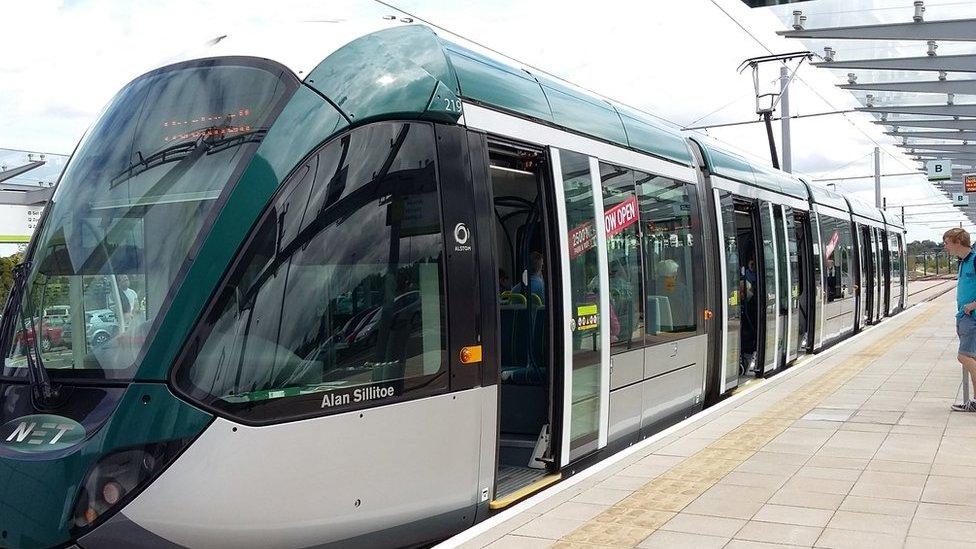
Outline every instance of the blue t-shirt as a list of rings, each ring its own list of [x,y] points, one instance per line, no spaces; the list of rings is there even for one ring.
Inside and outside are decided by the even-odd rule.
[[[959,269],[957,287],[957,312],[956,317],[960,318],[964,315],[963,308],[966,304],[976,301],[976,267],[974,267],[974,252],[972,251],[960,262]]]

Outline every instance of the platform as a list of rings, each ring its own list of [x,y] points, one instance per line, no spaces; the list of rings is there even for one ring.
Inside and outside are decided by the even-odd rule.
[[[955,359],[954,291],[909,308],[905,312],[736,395],[681,424],[539,494],[441,545],[445,547],[537,548],[547,547],[593,549],[597,547],[688,548],[879,547],[976,547],[976,414],[950,412],[950,404],[960,398],[961,369]],[[913,302],[953,289],[955,282],[936,283],[910,284]]]

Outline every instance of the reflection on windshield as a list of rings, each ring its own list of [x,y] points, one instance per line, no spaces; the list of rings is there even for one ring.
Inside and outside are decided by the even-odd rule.
[[[157,71],[135,81],[119,93],[77,150],[60,183],[44,225],[40,230],[17,326],[4,336],[11,338],[3,375],[24,375],[29,347],[37,345],[46,368],[55,376],[67,370],[108,378],[128,378],[154,321],[224,187],[255,148],[246,146],[261,141],[272,121],[272,114],[292,88],[283,82],[284,70],[240,65],[240,61],[218,61]]]

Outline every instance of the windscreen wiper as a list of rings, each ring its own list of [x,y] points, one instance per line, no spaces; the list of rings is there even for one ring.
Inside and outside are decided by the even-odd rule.
[[[170,146],[160,150],[146,157],[139,153],[139,160],[131,164],[112,180],[111,184],[112,188],[133,177],[161,165],[182,160],[195,153],[199,156],[203,154],[212,154],[249,142],[260,142],[268,130],[260,129],[241,133],[219,139],[208,139],[204,137]]]
[[[59,389],[53,385],[43,363],[39,340],[42,336],[38,331],[30,303],[30,299],[24,300],[30,268],[30,262],[23,262],[14,268],[14,282],[3,321],[3,328],[0,332],[0,356],[5,360],[7,355],[8,345],[4,345],[5,337],[11,326],[17,326],[8,319],[8,314],[20,315],[23,342],[26,356],[31,387],[35,396],[42,405],[54,401],[59,395]],[[20,311],[20,304],[24,304],[24,312]],[[29,332],[33,337],[32,343],[28,337]]]

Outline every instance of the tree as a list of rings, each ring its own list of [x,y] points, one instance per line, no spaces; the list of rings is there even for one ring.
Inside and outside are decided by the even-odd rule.
[[[9,292],[13,284],[13,268],[21,262],[22,258],[21,254],[15,254],[11,256],[0,258],[0,307],[5,304]]]

